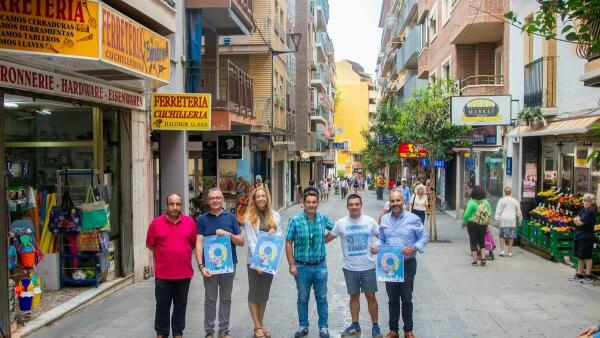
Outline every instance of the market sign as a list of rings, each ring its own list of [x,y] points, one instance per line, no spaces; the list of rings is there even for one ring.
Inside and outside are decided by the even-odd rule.
[[[415,144],[405,143],[401,143],[398,147],[398,153],[400,158],[423,158],[427,157],[427,152],[422,147],[414,145]]]
[[[25,0],[21,1],[0,1],[0,49],[15,51],[24,51],[44,54],[76,56],[86,58],[98,58],[99,53],[98,32],[99,27],[98,16],[98,5],[97,1],[71,0]]]
[[[103,4],[102,9],[102,23],[101,60],[124,67],[135,72],[169,83],[170,73],[169,41],[162,36],[149,30],[143,26]]]
[[[143,94],[138,93],[114,87],[95,82],[88,81],[52,72],[49,72],[7,62],[0,60],[0,87],[4,87],[72,98],[104,104],[133,109],[146,110],[145,101]]]
[[[511,95],[502,95],[500,96],[453,96],[451,99],[451,104],[452,124],[457,125],[481,126],[488,125],[510,125],[511,107]]]
[[[210,130],[211,124],[211,94],[163,94],[153,93],[151,98],[152,102],[152,130],[186,130],[203,131]]]

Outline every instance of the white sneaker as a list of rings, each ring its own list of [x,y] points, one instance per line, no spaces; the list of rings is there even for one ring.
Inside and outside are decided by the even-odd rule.
[[[508,257],[512,257],[512,253],[510,251],[508,254]]]
[[[503,251],[502,250],[499,254],[499,256],[504,257],[505,256],[505,252]]]

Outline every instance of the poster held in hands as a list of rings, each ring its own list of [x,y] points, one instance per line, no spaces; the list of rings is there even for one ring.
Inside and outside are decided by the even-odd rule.
[[[234,272],[232,254],[232,250],[230,238],[225,236],[208,236],[204,238],[204,257],[206,269],[213,274],[222,274]]]
[[[387,246],[383,245],[379,247],[377,255],[377,280],[383,282],[404,282],[404,257],[401,251],[401,247],[395,246]]]

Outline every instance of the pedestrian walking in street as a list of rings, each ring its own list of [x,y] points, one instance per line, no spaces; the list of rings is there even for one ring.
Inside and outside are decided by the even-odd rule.
[[[373,255],[377,254],[379,245],[389,245],[401,247],[404,258],[404,282],[385,282],[388,298],[389,324],[390,331],[385,338],[399,338],[399,319],[402,314],[404,338],[414,338],[413,329],[414,328],[412,295],[414,287],[414,281],[417,269],[416,252],[423,253],[428,240],[428,235],[419,217],[404,210],[404,203],[402,191],[396,187],[390,194],[389,200],[391,212],[384,215],[381,220],[378,239],[376,244],[372,245],[370,250]]]
[[[505,240],[508,240],[508,250],[507,254],[510,258],[512,255],[513,240],[516,236],[515,229],[518,221],[523,219],[519,201],[511,196],[512,191],[511,187],[507,186],[504,189],[504,197],[499,200],[496,208],[495,219],[498,223],[500,228],[499,234],[500,240],[500,256],[504,256],[505,254],[504,248]]]
[[[589,284],[593,283],[593,279],[591,277],[593,249],[595,241],[594,228],[597,212],[594,202],[595,198],[594,195],[587,193],[582,197],[583,207],[580,211],[577,217],[574,218],[575,228],[575,233],[573,254],[578,260],[577,272],[570,280],[575,281],[579,281],[582,283]]]
[[[358,193],[359,184],[359,180],[358,177],[354,177],[353,179],[352,186],[353,184],[353,189],[355,194]]]
[[[388,182],[388,190],[390,191],[395,188],[396,183],[394,181],[391,177]]]
[[[347,178],[342,178],[340,181],[341,194],[341,198],[344,199],[345,199],[348,192],[348,183],[346,179]]]
[[[150,223],[146,239],[146,246],[153,252],[155,273],[155,296],[156,300],[155,323],[154,327],[158,337],[167,338],[171,332],[174,338],[182,337],[185,326],[186,311],[188,294],[190,282],[193,275],[192,260],[192,254],[196,241],[196,225],[192,217],[182,214],[182,198],[177,194],[170,194],[167,198],[167,213],[158,217]],[[171,315],[171,304],[173,304],[173,311]]]
[[[289,271],[296,281],[298,295],[297,308],[299,320],[299,327],[295,334],[295,338],[307,336],[309,331],[308,306],[311,287],[313,290],[317,305],[319,333],[320,338],[329,338],[328,323],[327,283],[328,275],[326,260],[326,232],[332,230],[334,225],[330,218],[317,211],[319,204],[319,195],[317,190],[313,188],[306,188],[303,193],[303,202],[304,210],[289,220],[286,238],[286,255],[289,265]]]
[[[199,269],[204,279],[205,294],[204,313],[204,327],[206,334],[206,338],[214,338],[214,323],[216,318],[217,300],[219,300],[219,310],[218,317],[219,325],[218,338],[231,338],[229,333],[231,302],[231,297],[237,259],[236,246],[244,246],[244,239],[239,224],[234,215],[223,208],[224,198],[222,192],[217,189],[210,189],[207,197],[210,210],[198,217],[197,224],[196,255]],[[234,272],[214,275],[209,272],[204,265],[203,240],[205,236],[215,236],[225,236],[230,238],[232,250],[232,258],[234,266]],[[261,187],[266,190],[265,186]]]
[[[254,255],[260,231],[272,234],[282,235],[279,225],[281,218],[278,212],[273,210],[270,196],[267,190],[263,188],[257,188],[252,193],[248,209],[244,217],[244,224],[246,231],[246,239],[248,248],[247,261],[248,281],[249,285],[248,294],[248,303],[249,309],[254,325],[254,338],[260,338],[271,337],[271,333],[265,329],[263,320],[273,278],[272,274],[266,273],[250,268],[250,264]]]
[[[411,200],[411,190],[407,183],[407,179],[402,177],[401,182],[400,189],[403,195],[404,201],[404,209],[407,210],[409,209],[408,206]]]
[[[481,265],[486,266],[486,257],[488,253],[485,243],[485,235],[490,222],[492,213],[490,205],[486,198],[486,193],[481,187],[476,185],[472,189],[471,198],[466,207],[463,217],[462,228],[467,228],[470,244],[470,248],[472,259],[472,266],[478,266],[478,251],[481,251]]]
[[[327,242],[339,237],[341,241],[343,256],[343,262],[342,266],[348,294],[351,296],[349,304],[352,321],[351,325],[341,333],[342,338],[361,334],[361,328],[359,323],[360,303],[360,293],[365,294],[372,323],[372,338],[383,338],[378,322],[378,304],[375,294],[378,290],[375,263],[369,249],[378,235],[378,224],[372,217],[362,214],[362,198],[357,194],[350,194],[347,200],[347,207],[349,215],[338,220],[331,231],[326,237]]]
[[[429,214],[429,204],[428,199],[426,194],[426,190],[424,185],[418,184],[415,189],[415,193],[412,197],[408,206],[408,211],[415,214],[420,218],[423,223],[425,223],[425,218],[426,214]]]

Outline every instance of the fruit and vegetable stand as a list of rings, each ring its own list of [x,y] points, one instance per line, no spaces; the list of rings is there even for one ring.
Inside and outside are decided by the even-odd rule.
[[[523,243],[523,247],[546,258],[573,264],[577,267],[577,259],[573,256],[574,231],[574,220],[582,206],[581,197],[561,193],[559,189],[553,189],[538,193],[537,198],[539,205],[531,211],[528,218],[524,219],[517,227],[517,233]],[[597,241],[593,253],[593,269],[594,273],[600,273],[600,218],[595,227],[595,232]]]

